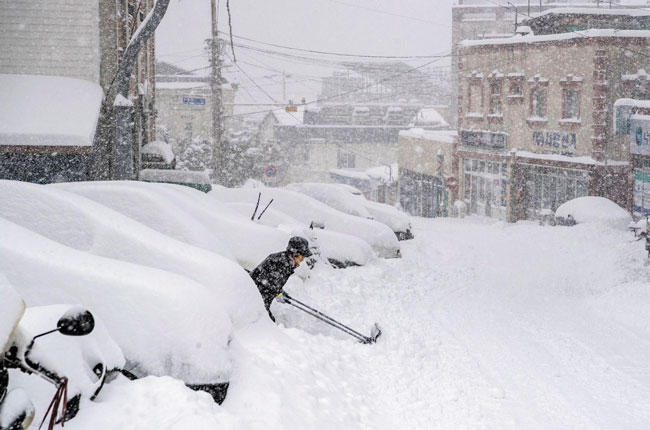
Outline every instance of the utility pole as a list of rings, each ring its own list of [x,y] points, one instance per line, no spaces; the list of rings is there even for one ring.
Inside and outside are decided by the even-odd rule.
[[[212,29],[211,34],[211,82],[212,104],[212,133],[213,139],[212,164],[213,172],[212,179],[221,185],[225,185],[226,181],[225,151],[223,137],[224,132],[223,128],[222,79],[221,68],[222,70],[221,49],[218,37],[218,0],[211,0]]]

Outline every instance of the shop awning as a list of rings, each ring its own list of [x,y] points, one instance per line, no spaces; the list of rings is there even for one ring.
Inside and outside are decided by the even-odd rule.
[[[67,146],[76,147],[92,146],[103,97],[103,90],[98,84],[80,79],[52,76],[0,74],[0,146]]]

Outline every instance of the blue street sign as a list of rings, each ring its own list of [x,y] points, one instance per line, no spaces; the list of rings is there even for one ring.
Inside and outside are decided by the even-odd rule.
[[[182,97],[182,102],[183,104],[194,105],[205,105],[206,103],[206,99],[202,97],[184,97],[186,96]]]

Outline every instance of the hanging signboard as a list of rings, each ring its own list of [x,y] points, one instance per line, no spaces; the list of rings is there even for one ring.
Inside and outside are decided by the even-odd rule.
[[[556,131],[534,131],[532,137],[533,144],[543,148],[547,153],[558,154],[568,156],[574,156],[577,148],[577,137],[575,133],[562,132]]]
[[[632,115],[630,122],[630,153],[633,154],[650,156],[650,116],[646,115]]]

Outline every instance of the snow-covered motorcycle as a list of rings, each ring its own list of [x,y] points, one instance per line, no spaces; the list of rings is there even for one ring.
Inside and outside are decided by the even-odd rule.
[[[56,423],[68,420],[76,416],[82,396],[93,399],[97,396],[110,375],[124,360],[120,350],[111,345],[102,348],[89,336],[96,328],[95,319],[89,311],[77,306],[57,305],[25,309],[24,303],[19,299],[12,304],[3,303],[4,314],[0,321],[0,430],[18,430],[28,428],[35,416],[34,398],[47,396],[52,384],[57,388],[44,415],[43,422],[50,416],[48,428],[53,428]],[[17,296],[4,296],[3,300],[15,299]],[[99,338],[107,339],[99,332]],[[27,376],[38,375],[40,379]],[[43,384],[42,379],[50,384]]]

